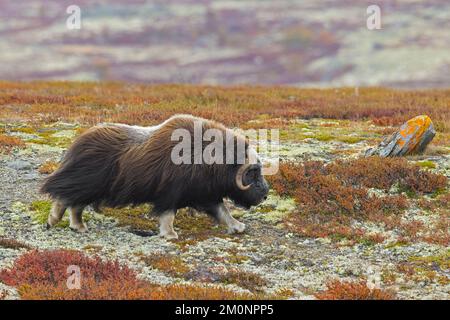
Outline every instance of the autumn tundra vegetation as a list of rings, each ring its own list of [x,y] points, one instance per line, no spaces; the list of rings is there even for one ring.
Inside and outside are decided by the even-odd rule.
[[[239,86],[225,87],[182,85],[149,85],[118,83],[50,82],[0,82],[0,154],[6,165],[15,166],[22,157],[38,154],[34,169],[39,179],[12,181],[11,186],[24,183],[34,189],[22,191],[28,195],[21,199],[2,191],[1,215],[18,214],[17,221],[3,219],[0,225],[0,249],[10,253],[9,265],[0,265],[0,283],[15,291],[18,297],[25,299],[279,299],[307,297],[319,299],[387,299],[420,298],[427,293],[445,299],[445,289],[448,284],[448,262],[450,199],[448,180],[450,173],[450,90],[399,90],[379,88],[302,89],[290,87]],[[184,235],[177,240],[153,240],[168,251],[147,252],[136,244],[125,260],[111,245],[97,243],[108,233],[104,227],[90,228],[97,242],[92,244],[80,236],[59,232],[69,227],[65,220],[50,231],[36,228],[26,235],[19,224],[44,225],[51,202],[37,193],[39,182],[57,169],[62,155],[74,138],[97,123],[114,122],[145,126],[158,124],[179,112],[218,121],[232,128],[275,128],[280,130],[280,166],[277,174],[266,177],[271,189],[270,198],[246,214],[234,207],[232,212],[252,225],[244,235],[228,235],[222,227],[213,228],[213,223],[206,217],[182,209],[174,225]],[[426,113],[432,120],[437,133],[425,154],[396,158],[364,157],[364,151],[376,145],[406,120]],[[92,213],[87,224],[108,221],[127,238],[147,244],[157,227],[156,219],[148,215],[149,205],[116,209],[106,208],[99,214]],[[79,265],[86,275],[81,291],[66,288],[66,265]],[[376,260],[380,279],[375,287],[368,285],[365,263]],[[47,245],[43,238],[62,238],[58,244]],[[219,254],[210,241],[224,246]],[[69,247],[64,246],[68,236],[76,242]],[[152,281],[154,274],[164,276],[163,281]],[[346,262],[349,267],[340,265],[336,257]],[[10,293],[0,291],[0,297],[7,298]],[[52,236],[42,236],[52,231]]]

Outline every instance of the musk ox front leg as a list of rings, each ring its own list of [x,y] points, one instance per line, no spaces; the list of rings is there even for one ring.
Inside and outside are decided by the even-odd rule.
[[[175,211],[170,210],[162,212],[163,213],[159,214],[160,232],[160,237],[162,237],[168,240],[173,239],[178,239],[178,234],[174,231],[173,226],[173,224],[175,216]]]
[[[228,210],[223,203],[219,203],[213,210],[215,211],[213,213],[217,220],[221,223],[226,225],[228,229],[228,233],[232,234],[233,233],[240,233],[244,232],[246,227],[244,223],[239,222],[239,221],[232,217]]]

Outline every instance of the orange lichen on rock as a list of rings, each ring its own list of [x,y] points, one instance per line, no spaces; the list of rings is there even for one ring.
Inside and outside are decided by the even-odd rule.
[[[394,133],[383,141],[376,148],[372,148],[366,151],[366,156],[378,155],[382,157],[402,156],[407,155],[422,153],[434,137],[436,133],[431,119],[426,115],[420,115],[409,120],[402,125],[398,131]]]
[[[434,136],[434,130],[432,122],[430,118],[425,115],[421,115],[409,120],[401,127],[399,132],[405,139],[399,140],[405,143],[408,141],[408,137],[410,137],[410,141],[408,145],[408,149],[407,153],[415,153],[415,149],[416,150],[420,149],[421,145],[420,143],[423,138],[425,138],[426,132],[433,132],[433,137],[430,137],[428,143]]]

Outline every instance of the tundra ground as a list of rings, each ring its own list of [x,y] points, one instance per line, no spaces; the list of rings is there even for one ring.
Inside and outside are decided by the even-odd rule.
[[[50,253],[54,250],[71,249],[78,251],[65,253],[64,264],[79,261],[79,254],[117,262],[123,267],[130,268],[145,285],[132,285],[133,293],[110,296],[120,298],[274,298],[278,299],[353,298],[450,299],[449,264],[449,193],[448,180],[450,176],[449,91],[397,91],[382,89],[305,90],[289,88],[227,88],[176,86],[145,86],[116,84],[44,83],[1,83],[0,88],[0,271],[0,298],[102,298],[104,292],[91,284],[82,295],[75,295],[64,288],[56,290],[62,284],[29,278],[20,282],[14,280],[14,269],[25,273],[39,268],[39,254]],[[114,121],[145,125],[155,124],[174,113],[189,113],[219,120],[234,128],[280,128],[282,170],[269,180],[273,188],[267,201],[249,211],[243,211],[228,203],[236,217],[247,225],[247,232],[239,235],[227,235],[225,228],[215,225],[204,215],[192,210],[181,210],[174,224],[180,240],[167,241],[156,236],[157,222],[148,214],[150,207],[107,209],[100,214],[87,209],[84,215],[89,227],[89,233],[79,234],[69,230],[67,216],[55,229],[45,230],[45,223],[50,206],[49,200],[37,192],[42,179],[53,171],[73,139],[93,123]],[[405,160],[360,159],[367,148],[376,144],[403,121],[420,113],[427,113],[434,120],[438,133],[425,155],[409,157]],[[319,181],[301,172],[305,166],[320,173]],[[118,289],[108,277],[102,285],[112,292]],[[95,268],[88,263],[85,272],[83,277],[88,280]],[[112,268],[119,274],[126,271]]]

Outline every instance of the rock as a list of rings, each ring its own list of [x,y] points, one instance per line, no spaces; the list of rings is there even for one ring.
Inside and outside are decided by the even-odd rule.
[[[365,157],[376,155],[383,157],[389,157],[402,156],[414,154],[419,154],[423,152],[434,137],[436,133],[431,119],[425,115],[421,115],[407,121],[401,126],[399,130],[394,133],[390,136],[384,139],[377,147],[368,149],[365,153]]]
[[[32,168],[32,164],[30,162],[22,160],[15,160],[7,162],[7,166],[10,168],[17,170],[29,170]]]

